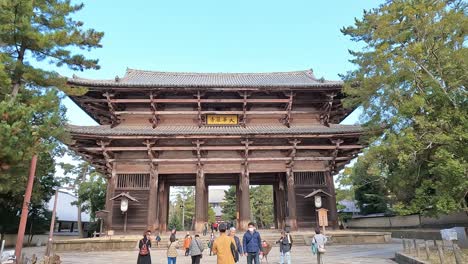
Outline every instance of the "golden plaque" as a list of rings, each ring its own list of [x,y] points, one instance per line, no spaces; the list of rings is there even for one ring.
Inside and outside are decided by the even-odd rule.
[[[206,117],[206,121],[207,125],[238,125],[238,116],[236,115],[222,115],[208,114]]]

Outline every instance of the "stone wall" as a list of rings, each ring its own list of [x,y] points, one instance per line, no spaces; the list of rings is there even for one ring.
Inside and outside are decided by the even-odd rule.
[[[426,228],[448,228],[457,226],[461,226],[468,227],[468,214],[464,212],[453,214],[440,216],[439,218],[435,218],[423,217],[419,215],[400,216],[384,217],[386,216],[378,217],[366,217],[349,219],[346,223],[347,228],[417,228],[421,227]]]

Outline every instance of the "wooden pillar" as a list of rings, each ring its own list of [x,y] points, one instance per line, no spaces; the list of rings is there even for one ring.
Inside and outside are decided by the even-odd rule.
[[[242,230],[247,230],[248,224],[250,221],[251,212],[250,207],[250,193],[249,186],[250,184],[249,173],[247,169],[245,172],[241,173],[240,178],[239,187],[240,185],[240,190],[239,213],[239,229]]]
[[[114,195],[115,190],[116,186],[116,180],[117,176],[114,170],[112,173],[110,174],[110,178],[107,179],[106,202],[105,200],[105,210],[108,211],[107,217],[105,221],[106,230],[112,230],[113,214],[113,205],[114,201],[110,200]]]
[[[327,197],[329,202],[328,201],[329,222],[333,229],[338,229],[338,215],[336,201],[336,195],[334,183],[333,176],[331,172],[326,172],[326,179],[328,190],[331,195],[331,197]]]
[[[156,165],[152,166],[151,165],[150,178],[150,185],[148,203],[148,229],[152,231],[153,232],[157,229],[159,229],[158,209],[158,185],[159,179],[158,170]]]
[[[297,214],[296,201],[296,197],[294,179],[294,173],[292,169],[293,168],[288,168],[287,171],[287,190],[288,202],[287,206],[289,214],[288,215],[288,224],[291,230],[297,230]]]
[[[279,214],[278,214],[279,209],[278,192],[278,186],[276,182],[273,186],[273,199],[274,219],[275,229],[279,229],[280,224],[279,223]]]
[[[208,216],[209,208],[209,187],[205,182],[204,205],[204,222],[208,222],[209,214]]]
[[[206,186],[205,181],[205,177],[204,173],[203,168],[202,166],[199,166],[198,171],[196,177],[195,203],[195,231],[198,232],[202,232],[204,227],[205,213],[205,208],[204,204],[206,200],[205,195],[206,190],[205,189]]]
[[[236,183],[236,228],[239,229],[240,229],[240,207],[241,195],[239,181],[237,185]]]
[[[278,201],[279,207],[278,205],[279,213],[279,228],[284,229],[286,224],[285,222],[286,216],[286,198],[285,187],[284,174],[280,174],[279,176],[278,193]]]
[[[161,179],[159,185],[159,190],[158,194],[159,198],[159,232],[163,232],[167,230],[167,223],[168,209],[169,187],[164,179]]]

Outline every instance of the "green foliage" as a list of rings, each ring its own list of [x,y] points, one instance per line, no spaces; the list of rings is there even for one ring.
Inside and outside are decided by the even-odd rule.
[[[252,220],[257,224],[258,228],[270,228],[274,223],[274,218],[273,213],[274,215],[273,204],[273,189],[271,185],[261,185],[259,186],[254,186],[250,188],[250,199],[251,211],[253,218]]]
[[[169,220],[168,227],[171,231],[173,229],[179,230],[183,230],[182,226],[181,219],[177,214],[171,214]]]
[[[66,86],[66,78],[53,71],[48,71],[32,66],[34,61],[45,61],[58,67],[65,65],[73,70],[98,69],[98,60],[87,59],[81,54],[75,53],[75,51],[91,49],[101,47],[100,41],[103,36],[103,32],[98,32],[93,29],[83,29],[83,22],[72,19],[72,15],[83,8],[83,4],[74,4],[66,0],[37,0],[33,1],[15,0],[0,1],[0,39],[2,43],[0,51],[4,57],[2,61],[6,71],[10,73],[12,88],[9,92],[14,99],[22,86],[33,87],[55,87],[69,92]]]
[[[389,209],[387,205],[389,201],[386,178],[387,179],[386,169],[381,167],[382,164],[378,161],[378,156],[369,154],[367,150],[364,156],[359,157],[355,165],[351,168],[346,168],[343,174],[344,177],[352,187],[347,194],[354,194],[354,198],[357,202],[357,204],[360,209],[362,214],[386,213]]]
[[[43,234],[49,230],[52,217],[52,212],[48,210],[41,204],[32,207],[29,212],[29,215],[27,221],[27,227],[26,231],[28,235],[27,244],[30,245],[35,234]]]
[[[225,193],[224,200],[221,204],[222,210],[222,220],[227,222],[236,220],[236,211],[237,213],[236,204],[236,187],[234,186],[230,186],[229,189],[224,191]]]
[[[77,193],[78,197],[81,202],[82,210],[90,213],[91,219],[95,220],[95,213],[100,210],[103,210],[105,207],[106,189],[107,185],[106,181],[102,175],[95,171],[93,171],[79,186]]]
[[[379,205],[382,197],[373,196],[378,192],[387,190],[397,202],[393,209],[400,214],[420,213],[424,215],[435,215],[455,212],[467,207],[466,200],[468,189],[467,157],[468,121],[467,94],[466,90],[468,53],[465,43],[468,20],[465,14],[467,5],[464,1],[450,0],[418,0],[414,1],[399,0],[389,1],[377,8],[364,12],[363,19],[356,19],[355,25],[343,29],[342,32],[353,40],[364,44],[362,51],[350,51],[357,69],[349,72],[343,77],[346,83],[345,88],[347,95],[346,105],[351,106],[361,105],[363,109],[362,120],[369,133],[366,140],[370,147],[357,162],[358,168],[351,173],[354,182],[374,182],[364,186],[370,190],[363,190],[364,198],[367,191],[371,194],[368,198]]]
[[[273,197],[273,191],[272,186],[266,185],[262,185],[258,186],[250,186],[250,201],[251,213],[253,218],[252,221],[256,222],[259,228],[269,228],[274,224]],[[222,219],[225,221],[235,221],[237,216],[236,197],[236,186],[231,186],[225,193],[224,201],[221,205],[222,209]]]
[[[31,202],[31,217],[41,231],[40,221],[47,221],[44,205],[51,197],[53,188],[60,184],[54,177],[55,169],[54,156],[63,154],[59,142],[67,139],[63,129],[65,122],[64,108],[60,106],[60,99],[57,88],[66,91],[66,79],[54,71],[47,71],[34,66],[44,60],[59,67],[65,65],[74,70],[98,69],[97,60],[87,60],[83,55],[73,54],[70,50],[89,49],[100,47],[99,43],[103,34],[92,30],[82,30],[82,22],[72,20],[70,15],[81,9],[83,5],[73,5],[68,1],[55,0],[51,1],[39,0],[31,1],[13,0],[0,2],[0,171],[0,233],[16,231],[17,225],[17,216],[22,204],[27,180],[30,161],[35,153],[39,156]]]
[[[51,221],[46,209],[45,201],[49,201],[55,191],[52,189],[59,185],[59,182],[54,178],[55,168],[53,159],[49,152],[39,154],[36,171],[36,178],[34,183],[30,206],[31,210],[28,218],[33,220],[33,225],[37,225],[37,229],[34,229],[32,234],[45,231],[42,227],[44,221]],[[4,173],[0,175],[1,185],[13,184],[10,188],[3,188],[0,192],[0,223],[0,232],[2,235],[6,233],[16,233],[18,227],[20,211],[23,201],[23,197],[26,187],[29,164],[24,164],[24,166],[16,165],[14,171],[18,173],[16,177],[6,177]]]
[[[188,230],[192,229],[192,224],[194,220],[195,214],[195,192],[194,187],[174,187],[173,189],[175,193],[175,198],[171,202],[171,206],[169,214],[169,220],[175,227],[179,222],[181,228],[176,230],[182,230],[182,218],[184,215],[184,222],[185,226],[184,229]]]
[[[210,207],[209,205],[208,212],[208,223],[212,223],[216,221],[216,215],[214,210],[211,205]]]

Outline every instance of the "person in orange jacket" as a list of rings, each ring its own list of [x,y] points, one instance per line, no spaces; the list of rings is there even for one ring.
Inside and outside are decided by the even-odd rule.
[[[189,233],[188,231],[184,239],[184,244],[183,244],[185,251],[185,256],[189,256],[190,246],[192,239],[192,238]]]

